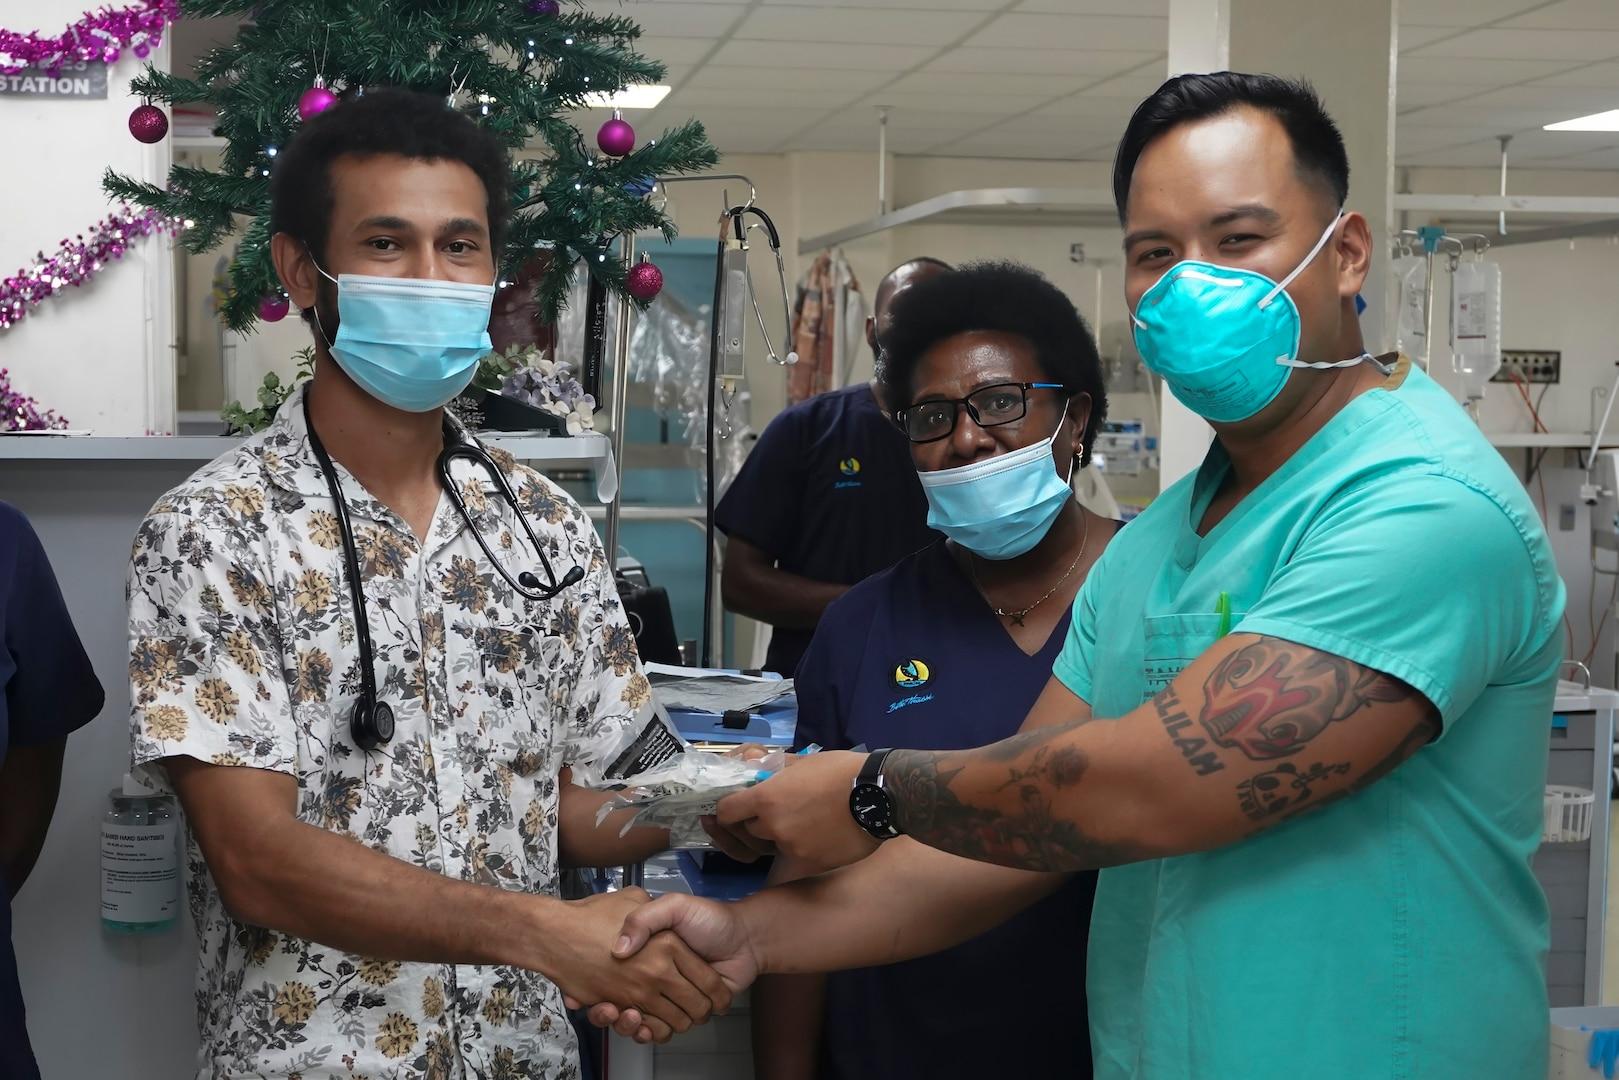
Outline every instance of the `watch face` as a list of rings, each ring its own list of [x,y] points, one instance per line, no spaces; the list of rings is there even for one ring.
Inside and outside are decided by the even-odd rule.
[[[867,831],[876,834],[887,832],[892,828],[893,820],[891,799],[887,792],[874,785],[860,785],[853,789],[850,801],[851,811],[858,824]]]

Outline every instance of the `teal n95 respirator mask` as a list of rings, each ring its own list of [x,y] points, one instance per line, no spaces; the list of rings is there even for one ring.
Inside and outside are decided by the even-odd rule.
[[[1175,398],[1209,421],[1231,423],[1251,418],[1275,400],[1294,368],[1328,369],[1353,366],[1371,358],[1366,354],[1335,362],[1305,362],[1298,359],[1301,330],[1300,314],[1286,287],[1314,261],[1344,216],[1341,209],[1300,263],[1278,283],[1260,272],[1185,259],[1169,268],[1142,296],[1131,316],[1134,341],[1145,367],[1164,379]]]

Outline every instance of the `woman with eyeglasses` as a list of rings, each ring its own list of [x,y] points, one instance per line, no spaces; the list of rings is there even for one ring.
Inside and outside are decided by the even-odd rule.
[[[964,749],[1010,737],[1046,685],[1069,626],[1069,609],[1086,574],[1119,526],[1084,509],[1072,495],[1073,472],[1085,465],[1107,407],[1099,358],[1090,332],[1067,297],[1037,272],[1014,263],[979,263],[916,283],[897,300],[877,377],[905,436],[929,504],[929,525],[947,537],[857,585],[828,608],[798,669],[798,747]],[[920,960],[827,976],[774,976],[759,980],[754,999],[755,1075],[761,1080],[831,1080],[1091,1075],[1082,964],[1045,965],[1030,957],[1084,955],[1095,876],[1087,873],[1013,920],[967,944]],[[773,883],[816,871],[778,859]]]

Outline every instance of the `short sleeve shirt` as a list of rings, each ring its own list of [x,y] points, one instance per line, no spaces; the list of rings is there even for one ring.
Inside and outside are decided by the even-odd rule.
[[[591,755],[602,731],[629,725],[650,694],[596,534],[581,509],[544,477],[495,452],[559,577],[575,564],[586,569],[584,581],[547,603],[530,602],[507,586],[447,497],[442,496],[425,544],[338,465],[358,549],[379,696],[396,711],[396,734],[382,749],[365,754],[353,744],[348,723],[360,689],[354,619],[331,495],[308,446],[300,391],[285,403],[272,424],[159,500],[136,537],[129,575],[133,764],[160,783],[170,756],[283,772],[298,781],[297,817],[412,865],[460,880],[529,893],[557,891],[558,771]],[[373,959],[239,923],[230,916],[193,836],[188,845],[192,912],[199,936],[199,1077],[338,1076],[573,1079],[579,1075],[575,1043],[558,990],[540,975],[515,968],[438,965]],[[539,563],[513,513],[476,466],[457,459],[452,470],[476,527],[514,575]]]
[[[998,1075],[1082,1080],[1090,1075],[1083,960],[1095,873],[1085,873],[1006,923],[960,946],[913,961],[834,974],[827,981],[823,1046],[827,1080],[925,1080]],[[1068,630],[1065,616],[1040,652],[1029,656],[1013,641],[940,540],[864,581],[829,606],[799,669],[797,744],[844,750],[856,746],[943,750],[980,747],[1013,735],[1051,678],[1051,666]]]
[[[780,569],[820,582],[850,586],[940,538],[927,524],[927,506],[905,438],[880,410],[868,383],[827,392],[788,408],[769,423],[716,509],[715,523],[725,533],[750,543],[775,560]],[[792,676],[814,630],[782,627],[773,631],[765,665],[771,670]]]
[[[1459,407],[1425,373],[1403,366],[1393,379],[1355,399],[1204,536],[1196,530],[1230,465],[1217,442],[1199,472],[1159,496],[1108,548],[1082,589],[1056,675],[1100,717],[1119,717],[1140,706],[1217,639],[1221,593],[1230,599],[1232,632],[1276,636],[1402,679],[1435,706],[1442,736],[1367,789],[1224,849],[1103,870],[1092,921],[1089,988],[1097,1077],[1154,1080],[1188,1075],[1410,1080],[1450,1075],[1515,1080],[1545,1073],[1547,907],[1528,860],[1539,842],[1550,716],[1562,650],[1563,589],[1543,527],[1520,482]],[[1274,750],[1273,784],[1249,792],[1262,806],[1267,790],[1287,794],[1301,764]],[[1228,738],[1258,738],[1238,726]]]
[[[13,507],[0,502],[0,764],[9,748],[57,741],[92,720],[102,709],[104,694],[73,625],[45,551],[26,518]],[[0,878],[0,1076],[22,1080],[37,1076],[24,1023],[24,1010],[11,942],[8,888]]]

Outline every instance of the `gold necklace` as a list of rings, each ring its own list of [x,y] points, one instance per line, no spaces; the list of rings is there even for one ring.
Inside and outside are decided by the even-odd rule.
[[[1016,611],[1010,611],[991,605],[996,616],[1010,619],[1013,626],[1025,626],[1025,617],[1048,599],[1071,577],[1084,554],[1088,539],[1088,518],[1082,510],[1082,538],[1078,553],[1062,576],[1041,596],[1028,606]],[[969,574],[975,586],[986,601],[990,602],[986,592],[976,573],[976,558],[971,551],[967,551]]]

